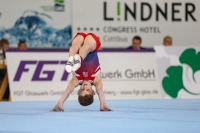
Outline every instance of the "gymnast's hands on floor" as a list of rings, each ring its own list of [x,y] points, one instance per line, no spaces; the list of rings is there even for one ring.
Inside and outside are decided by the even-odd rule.
[[[112,109],[105,104],[101,104],[100,107],[100,111],[114,111]]]
[[[55,107],[50,111],[53,112],[63,112],[64,110],[63,105],[62,105],[59,103],[57,103]],[[102,104],[100,107],[100,111],[114,111],[112,109],[105,104]]]
[[[63,105],[62,105],[58,103],[59,104],[55,104],[57,105],[50,111],[53,112],[63,112],[64,110]],[[104,104],[100,106],[100,111],[114,111],[112,109],[105,104]]]
[[[55,107],[52,109],[51,108],[51,112],[63,112],[64,111],[63,104],[59,103],[57,103]]]

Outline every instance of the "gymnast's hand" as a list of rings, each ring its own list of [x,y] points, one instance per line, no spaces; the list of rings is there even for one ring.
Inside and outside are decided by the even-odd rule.
[[[63,112],[64,111],[63,104],[57,103],[55,107],[50,111],[52,112]]]
[[[106,105],[106,104],[102,104],[100,107],[100,111],[114,111],[110,108]]]

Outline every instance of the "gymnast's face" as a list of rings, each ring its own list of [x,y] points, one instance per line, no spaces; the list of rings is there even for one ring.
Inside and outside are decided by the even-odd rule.
[[[95,93],[92,89],[91,83],[87,80],[84,80],[78,92],[78,95],[85,96],[86,94],[90,95],[94,95]]]

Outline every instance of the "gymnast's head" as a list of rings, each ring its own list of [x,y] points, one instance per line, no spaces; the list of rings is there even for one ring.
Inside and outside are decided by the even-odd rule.
[[[84,80],[78,92],[78,96],[79,94],[78,99],[79,103],[83,106],[87,106],[92,104],[93,102],[93,97],[95,94],[95,93],[92,88],[92,86],[90,82],[91,81],[85,80]]]

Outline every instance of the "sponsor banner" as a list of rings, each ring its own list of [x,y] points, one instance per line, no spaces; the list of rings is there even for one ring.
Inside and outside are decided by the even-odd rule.
[[[162,45],[164,37],[168,35],[172,36],[174,45],[186,45],[191,44],[198,45],[197,42],[200,42],[199,34],[200,30],[200,1],[196,0],[150,0],[109,0],[86,0],[82,1],[78,0],[72,0],[73,31],[73,35],[75,35],[77,31],[92,32],[96,33],[99,37],[102,43],[102,47],[111,47],[115,48],[118,47],[125,48],[131,45],[133,36],[138,35],[142,37],[142,46],[148,47],[152,47],[155,45]],[[88,7],[89,6],[86,11],[84,7]]]
[[[157,47],[159,46],[155,47],[158,65],[159,75],[161,83],[162,93],[162,97],[165,99],[199,99],[200,97],[200,47],[195,47],[191,46],[185,47]]]
[[[44,51],[33,51],[9,51],[6,53],[8,70],[10,88],[11,96],[13,101],[25,101],[58,100],[62,94],[73,74],[69,74],[64,70],[65,64],[67,61],[69,53],[66,51],[57,51],[52,52]],[[99,55],[100,65],[102,69],[103,88],[106,99],[157,99],[161,98],[161,95],[159,87],[159,81],[157,69],[156,57],[154,52],[140,53],[142,52],[99,52],[98,55]],[[80,87],[79,85],[69,96],[69,100],[73,100],[77,99],[77,92]],[[95,99],[99,99],[97,95],[95,95]],[[94,91],[96,89],[93,87]]]
[[[26,41],[28,47],[69,47],[71,44],[71,0],[41,0],[37,1],[33,0],[19,0],[15,1],[11,0],[1,0],[0,3],[0,39],[5,38],[9,40],[11,47],[16,47],[19,41]]]

